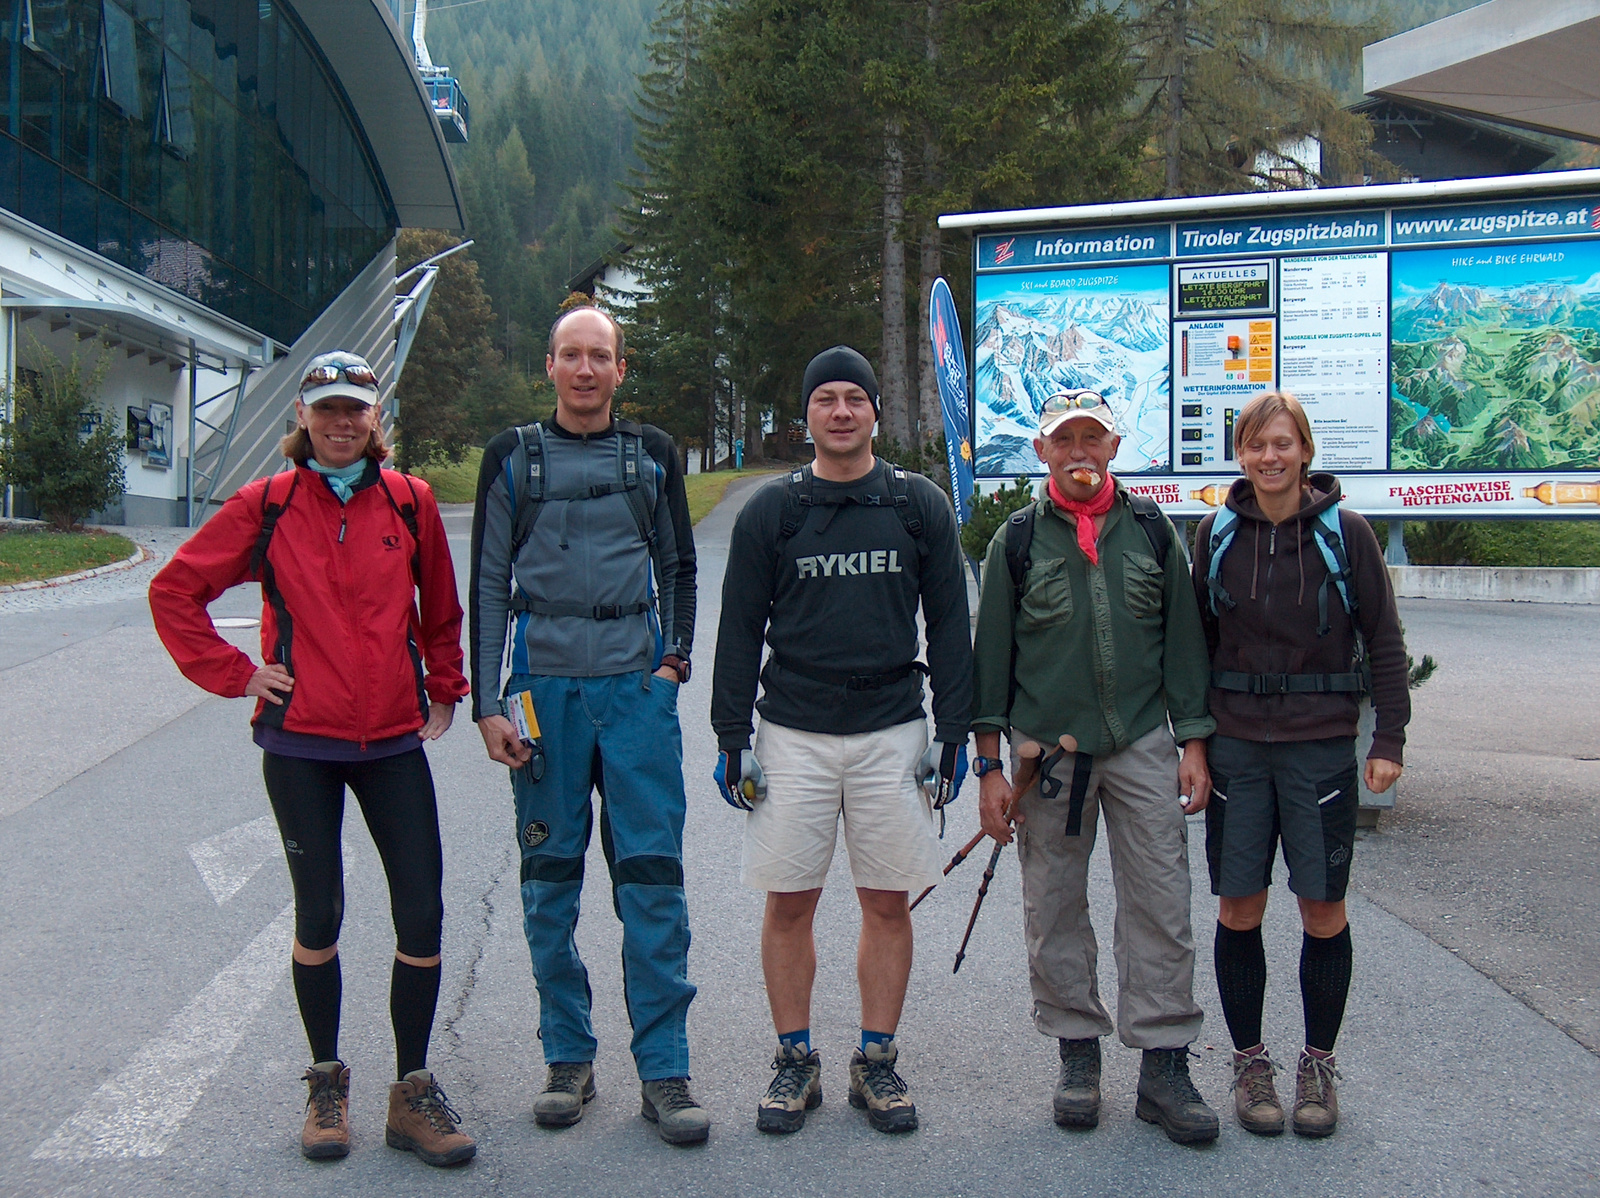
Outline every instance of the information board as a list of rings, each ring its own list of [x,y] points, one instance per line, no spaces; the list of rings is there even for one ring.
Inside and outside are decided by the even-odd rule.
[[[1230,219],[1151,221],[1146,203],[1140,224],[983,234],[976,239],[973,461],[980,480],[1042,472],[1032,444],[1043,399],[1060,387],[1093,387],[1107,396],[1123,435],[1112,469],[1175,515],[1198,515],[1216,506],[1237,472],[1232,442],[1234,416],[1257,393],[1280,388],[1302,400],[1317,438],[1316,468],[1338,473],[1352,507],[1375,515],[1600,514],[1600,197],[1586,194],[1314,212],[1285,211]]]

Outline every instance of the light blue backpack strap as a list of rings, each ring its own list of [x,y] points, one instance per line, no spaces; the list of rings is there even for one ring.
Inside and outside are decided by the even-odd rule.
[[[1208,602],[1213,615],[1220,615],[1219,605],[1231,609],[1236,604],[1219,580],[1222,560],[1236,533],[1239,518],[1236,512],[1225,506],[1218,509],[1212,528],[1209,543],[1210,554],[1207,581]]]
[[[1327,616],[1326,590],[1330,582],[1336,586],[1345,610],[1354,623],[1358,603],[1351,588],[1352,574],[1347,553],[1343,541],[1338,505],[1334,504],[1320,512],[1313,526],[1316,541],[1328,571],[1328,576],[1319,592],[1319,636],[1327,634],[1331,629]]]

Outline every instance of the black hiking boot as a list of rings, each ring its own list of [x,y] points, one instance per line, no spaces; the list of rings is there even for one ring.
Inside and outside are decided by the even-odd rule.
[[[1098,1037],[1078,1040],[1059,1039],[1061,1065],[1059,1081],[1053,1096],[1054,1121],[1061,1127],[1091,1129],[1097,1127],[1101,1100],[1101,1049]]]
[[[1144,1050],[1141,1067],[1135,1113],[1139,1119],[1160,1125],[1170,1140],[1182,1144],[1210,1143],[1219,1135],[1219,1122],[1216,1114],[1204,1101],[1191,1080],[1188,1061],[1189,1048],[1184,1048]]]

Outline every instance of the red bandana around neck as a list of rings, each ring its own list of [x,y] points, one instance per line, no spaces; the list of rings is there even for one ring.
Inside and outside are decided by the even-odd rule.
[[[1057,507],[1076,516],[1077,543],[1092,564],[1098,564],[1098,550],[1094,518],[1110,511],[1115,495],[1115,487],[1111,476],[1108,472],[1100,491],[1090,500],[1082,502],[1067,498],[1060,490],[1052,476],[1048,480],[1048,496]]]

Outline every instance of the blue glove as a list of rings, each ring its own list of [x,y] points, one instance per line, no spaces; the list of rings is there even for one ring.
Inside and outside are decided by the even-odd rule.
[[[967,755],[965,743],[935,742],[930,743],[919,764],[919,781],[934,810],[941,810],[957,798],[967,771]]]
[[[745,749],[734,755],[725,750],[720,752],[712,775],[724,800],[731,806],[746,812],[753,810],[753,805],[766,797],[767,789],[764,774],[752,751]]]

